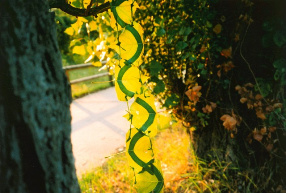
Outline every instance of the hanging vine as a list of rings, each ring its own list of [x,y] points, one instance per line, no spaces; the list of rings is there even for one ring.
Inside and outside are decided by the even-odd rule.
[[[140,25],[134,21],[133,14],[138,6],[135,1],[117,0],[111,1],[111,9],[117,32],[117,41],[110,47],[116,50],[119,55],[119,62],[115,67],[115,87],[118,99],[122,101],[127,101],[134,96],[135,100],[129,109],[128,113],[125,117],[131,122],[131,126],[126,136],[126,146],[129,163],[134,172],[135,178],[135,186],[139,192],[162,192],[163,190],[164,182],[159,161],[154,158],[154,153],[152,145],[152,138],[157,132],[156,111],[154,103],[154,98],[143,83],[148,79],[140,71],[139,67],[142,63],[141,57],[144,49],[143,40],[143,31]]]

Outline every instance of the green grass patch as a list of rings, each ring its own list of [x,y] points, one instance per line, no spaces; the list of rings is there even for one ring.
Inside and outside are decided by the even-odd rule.
[[[124,193],[131,192],[135,192],[135,189],[133,187],[133,171],[129,167],[127,162],[127,158],[124,151],[112,157],[107,159],[107,161],[102,166],[88,172],[82,175],[79,181],[82,193],[86,193],[105,192],[109,193],[120,192]]]
[[[93,79],[86,81],[74,84],[71,85],[72,97],[75,99],[94,92],[100,90],[110,87],[111,85],[109,81],[109,77],[108,76],[104,76],[99,78]],[[97,71],[100,69],[97,67],[88,67],[86,68],[72,70],[68,72],[70,81],[71,80],[74,80],[85,77],[103,73],[107,72],[107,70]]]

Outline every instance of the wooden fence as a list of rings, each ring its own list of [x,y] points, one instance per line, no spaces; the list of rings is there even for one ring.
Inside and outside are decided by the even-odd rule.
[[[78,69],[86,68],[91,67],[95,67],[91,64],[93,63],[88,63],[84,64],[80,64],[67,66],[63,67],[63,71],[64,70],[67,77],[70,83],[70,84],[74,84],[98,78],[106,76],[108,76],[110,81],[110,85],[113,86],[113,78],[111,74],[110,76],[108,72],[107,72],[90,76],[85,77],[74,80],[70,80],[69,75],[69,71],[75,70]],[[102,64],[105,64],[106,62],[107,61],[102,61]]]

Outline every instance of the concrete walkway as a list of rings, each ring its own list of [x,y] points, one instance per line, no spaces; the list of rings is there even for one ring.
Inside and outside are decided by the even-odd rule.
[[[73,101],[71,106],[72,122],[72,135],[71,135],[76,168],[78,176],[90,169],[100,165],[105,161],[105,157],[113,154],[119,148],[125,146],[125,135],[130,126],[129,122],[125,118],[121,117],[126,114],[127,106],[126,102],[122,102],[118,101],[116,95],[114,87],[109,88]]]

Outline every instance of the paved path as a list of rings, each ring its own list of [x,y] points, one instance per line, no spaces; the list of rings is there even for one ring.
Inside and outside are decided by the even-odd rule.
[[[105,157],[113,154],[119,148],[125,145],[125,134],[129,128],[129,123],[125,118],[121,117],[126,114],[127,107],[126,102],[122,102],[118,101],[116,95],[114,87],[109,88],[73,101],[71,106],[72,122],[72,135],[71,135],[77,173],[79,175],[92,168],[100,165],[105,161]]]

